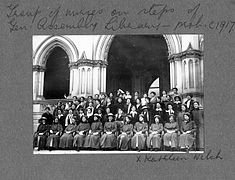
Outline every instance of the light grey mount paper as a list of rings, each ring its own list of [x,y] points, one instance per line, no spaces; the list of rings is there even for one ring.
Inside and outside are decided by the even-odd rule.
[[[0,106],[0,135],[1,139],[0,144],[0,179],[7,180],[21,179],[27,180],[102,179],[214,179],[234,179],[234,102],[234,79],[235,61],[234,57],[235,37],[235,1],[231,0],[219,1],[214,0],[198,1],[177,1],[111,0],[56,1],[48,0],[32,1],[28,0],[20,1],[11,1],[1,0],[1,40],[0,45],[1,51],[0,68],[1,90],[0,97],[1,101]],[[206,151],[198,161],[194,154],[185,155],[177,154],[172,157],[161,155],[142,154],[70,155],[33,155],[32,148],[32,35],[42,35],[95,34],[204,34],[204,90],[205,100],[204,104],[205,114],[205,132]],[[65,17],[66,10],[80,12],[80,15]],[[81,10],[91,12],[90,18],[84,18],[89,15],[85,12],[82,19]]]

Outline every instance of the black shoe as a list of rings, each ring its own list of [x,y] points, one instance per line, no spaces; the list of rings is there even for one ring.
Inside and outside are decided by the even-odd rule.
[[[165,146],[165,150],[168,151],[172,150],[171,149],[171,147],[167,146]]]
[[[77,150],[79,153],[80,149],[81,148],[76,148],[76,152]]]
[[[190,146],[189,151],[193,151],[194,149],[195,148],[191,147]]]

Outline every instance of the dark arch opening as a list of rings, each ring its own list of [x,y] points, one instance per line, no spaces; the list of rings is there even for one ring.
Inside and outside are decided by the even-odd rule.
[[[63,49],[59,47],[55,47],[50,54],[47,60],[45,73],[44,78],[44,93],[43,95],[45,99],[63,99],[65,94],[68,95],[69,93],[69,81],[70,73],[68,65],[69,63],[69,58],[67,54]]]
[[[165,39],[162,35],[118,35],[114,37],[114,38],[110,47],[108,55],[107,78],[107,92],[116,92],[117,89],[120,88],[124,90],[128,90],[133,93],[138,90],[141,94],[148,93],[150,87],[152,83],[155,79],[159,78],[159,87],[160,91],[166,90],[168,91],[170,87],[170,74],[168,58],[168,48]]]

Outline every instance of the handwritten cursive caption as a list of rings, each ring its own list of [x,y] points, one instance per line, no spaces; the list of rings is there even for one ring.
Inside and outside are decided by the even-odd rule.
[[[187,161],[191,160],[196,161],[210,161],[219,160],[223,160],[222,154],[221,150],[214,152],[211,150],[209,150],[209,151],[202,154],[187,154],[189,155],[181,154],[172,154],[174,153],[168,154],[157,155],[155,154],[148,154],[140,155],[136,156],[136,162],[139,163],[143,164],[145,163],[149,163],[168,162],[172,162]]]
[[[85,29],[91,32],[95,32],[99,28],[112,32],[119,32],[123,30],[149,30],[160,31],[164,30],[174,32],[185,30],[195,30],[202,31],[209,30],[217,32],[218,34],[225,33],[234,33],[235,21],[229,17],[226,19],[219,19],[215,17],[214,19],[209,19],[206,13],[202,9],[203,5],[199,3],[187,8],[183,11],[180,11],[176,8],[167,4],[161,3],[154,3],[146,7],[129,11],[118,9],[107,9],[103,8],[85,9],[72,9],[60,6],[54,7],[46,7],[36,6],[30,9],[24,9],[17,3],[13,3],[6,6],[7,10],[6,16],[10,34],[11,33],[20,32],[25,32],[29,30],[34,29],[42,31],[49,30],[57,31],[62,30],[74,30]],[[174,23],[170,23],[174,19]]]

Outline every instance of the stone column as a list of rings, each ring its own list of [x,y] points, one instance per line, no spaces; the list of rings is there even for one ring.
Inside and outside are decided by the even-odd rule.
[[[70,74],[70,82],[69,93],[72,98],[72,96],[76,96],[80,93],[78,93],[79,86],[78,88],[79,75],[78,70],[78,66],[76,62],[71,63],[69,64]]]
[[[93,79],[92,77],[93,81],[92,80],[93,83],[93,94],[99,94],[100,93],[99,84],[99,71],[100,67],[97,67],[97,66],[93,68]]]
[[[44,76],[45,68],[44,66],[34,65],[33,68],[33,100],[39,100],[44,99],[43,96],[44,80]]]
[[[184,89],[184,90],[187,89],[185,90],[189,89],[189,66],[188,59],[185,59],[184,62],[185,66],[184,67],[184,80],[185,78],[184,82],[185,80],[184,86],[185,84]]]
[[[102,64],[100,68],[100,84],[101,82],[100,89],[101,94],[102,93],[106,92],[106,65]]]
[[[170,80],[171,86],[170,84],[171,89],[175,87],[178,88],[178,92],[181,93],[182,93],[183,89],[183,82],[184,78],[183,80],[184,75],[186,75],[182,66],[183,66],[182,60],[180,56],[181,56],[180,52],[179,54],[175,54],[169,57],[170,69]]]
[[[92,91],[93,96],[95,94],[99,94],[104,92],[105,94],[106,90],[106,71],[107,63],[106,61],[98,60],[94,60],[92,61],[93,63],[93,88],[92,86],[93,92]]]
[[[97,60],[83,59],[79,59],[76,63],[78,68],[74,70],[75,80],[74,85],[74,93],[77,95],[87,96],[88,95],[100,94],[102,92],[106,92],[106,70],[107,62],[105,61]]]
[[[103,71],[104,75],[104,86],[103,84],[104,88],[104,92],[106,92],[106,78],[107,74],[105,73],[107,73],[106,69],[107,71],[106,66],[106,64],[104,68],[103,66],[104,72]]]
[[[183,86],[182,75],[182,62],[180,58],[176,58],[175,64],[176,62],[176,68],[177,78],[176,87],[178,88],[178,92],[181,93],[182,93]]]
[[[174,61],[170,60],[169,64],[170,62],[170,88],[172,89],[174,85],[172,84],[174,84],[173,79],[173,74],[174,70],[173,72],[173,66],[172,62]]]

